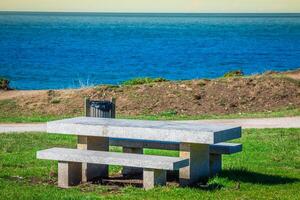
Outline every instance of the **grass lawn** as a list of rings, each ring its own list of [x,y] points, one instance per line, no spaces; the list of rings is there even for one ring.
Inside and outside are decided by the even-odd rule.
[[[251,118],[270,118],[287,117],[300,116],[300,108],[286,108],[278,110],[267,112],[261,112],[245,113],[229,114],[223,115],[219,114],[213,115],[180,115],[173,111],[167,111],[154,115],[147,115],[127,116],[117,116],[120,118],[135,119],[156,120],[190,120],[221,119],[230,119]]]
[[[187,115],[180,115],[173,111],[172,110],[163,112],[155,115],[142,115],[132,116],[118,115],[117,118],[130,119],[153,120],[190,120],[213,119],[228,119],[251,118],[260,118],[283,117],[287,117],[300,116],[300,108],[296,108],[292,107],[293,108],[286,108],[274,111],[267,112],[245,113],[234,114],[224,115],[197,115],[193,116]],[[59,119],[76,117],[76,115],[60,116],[53,116],[38,114],[31,114],[27,116],[23,116],[18,113],[2,112],[0,103],[0,123],[19,123],[42,122],[46,122],[54,120],[59,120]]]
[[[242,153],[229,156],[224,156],[224,171],[217,177],[211,178],[207,186],[200,186],[193,188],[180,188],[176,186],[159,187],[149,191],[145,191],[141,189],[130,186],[125,187],[90,185],[80,186],[70,189],[60,189],[56,187],[57,175],[57,162],[53,161],[37,160],[35,156],[36,151],[52,147],[75,147],[76,137],[72,136],[54,135],[40,133],[18,134],[0,134],[0,199],[104,199],[299,199],[300,195],[300,129],[265,129],[261,130],[253,129],[244,131],[242,139],[235,141],[243,143],[244,149]],[[171,155],[176,156],[177,152],[169,151],[145,150],[149,154]],[[120,167],[115,166],[110,168],[112,173],[116,173],[120,171]],[[121,150],[116,148],[114,150]]]

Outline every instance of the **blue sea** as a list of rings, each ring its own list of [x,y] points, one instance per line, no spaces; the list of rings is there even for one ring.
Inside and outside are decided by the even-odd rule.
[[[107,13],[103,14],[87,13],[30,13],[0,12],[0,76],[8,77],[11,81],[12,87],[19,89],[48,89],[75,88],[95,84],[117,84],[135,77],[162,77],[173,80],[178,80],[202,78],[212,78],[222,76],[226,71],[241,69],[247,74],[254,74],[272,70],[280,71],[300,68],[300,14],[115,14]]]

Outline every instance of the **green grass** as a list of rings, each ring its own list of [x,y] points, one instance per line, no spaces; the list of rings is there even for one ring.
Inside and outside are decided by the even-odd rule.
[[[244,76],[244,72],[241,70],[233,70],[235,71],[230,71],[224,74],[223,77],[226,78],[239,77]]]
[[[162,82],[166,82],[167,80],[163,78],[154,78],[146,77],[142,78],[143,77],[139,78],[136,78],[129,80],[123,82],[122,85],[130,86],[133,85],[139,85],[153,83]]]
[[[73,115],[67,115],[63,116],[53,115],[47,115],[33,112],[29,114],[31,115],[25,114],[18,110],[22,110],[17,104],[15,100],[9,99],[6,100],[0,100],[0,123],[17,123],[36,122],[46,122],[48,121],[61,119],[71,117],[76,117]],[[55,104],[60,102],[56,100],[55,100],[51,103]]]
[[[6,107],[11,108],[16,106],[16,102],[14,100],[8,99],[4,99],[6,100],[0,100],[0,107]]]
[[[233,114],[223,115],[192,115],[194,116],[188,115],[181,115],[176,112],[176,111],[172,110],[168,110],[164,112],[154,115],[145,115],[129,116],[121,115],[117,116],[120,118],[135,119],[157,120],[192,120],[213,119],[230,119],[251,118],[262,118],[281,117],[285,117],[300,116],[300,108],[284,108],[286,109],[281,109],[276,111],[266,112],[244,113]]]
[[[131,119],[150,120],[191,120],[214,119],[229,119],[252,118],[262,118],[281,117],[285,117],[300,116],[300,108],[286,108],[275,111],[269,112],[245,113],[234,114],[224,115],[196,115],[192,116],[188,115],[179,115],[176,111],[172,110],[167,110],[161,113],[154,115],[141,115],[131,116],[121,115],[117,115],[117,118]],[[53,115],[45,115],[33,114],[30,116],[23,116],[17,113],[13,114],[6,112],[0,112],[0,123],[28,123],[41,122],[45,122],[67,118],[76,117],[78,115],[57,116]],[[1,100],[0,105],[1,107]]]
[[[243,131],[243,137],[235,142],[242,142],[244,146],[243,151],[244,152],[224,157],[223,167],[224,171],[217,177],[211,178],[207,186],[188,188],[182,188],[174,186],[160,187],[147,191],[130,186],[124,187],[93,185],[89,185],[81,186],[66,190],[57,188],[56,184],[57,178],[57,162],[53,161],[37,160],[35,153],[39,150],[54,147],[66,147],[75,148],[76,139],[74,136],[54,135],[40,133],[22,134],[0,134],[0,199],[72,199],[183,199],[299,199],[300,193],[300,129],[265,129],[261,130],[253,129]],[[170,151],[146,150],[146,154],[154,154],[174,156],[178,155],[178,152]],[[118,172],[120,167],[110,167],[112,173]],[[111,149],[119,152],[120,149]]]

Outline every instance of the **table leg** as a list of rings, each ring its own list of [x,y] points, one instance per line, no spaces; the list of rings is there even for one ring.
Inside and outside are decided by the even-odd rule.
[[[78,142],[77,147],[78,149],[89,150],[105,151],[109,151],[109,138],[101,137],[82,136],[78,136]],[[94,164],[86,163],[82,163],[82,182],[94,181],[99,180],[102,178],[104,178],[108,177],[108,166],[106,165]]]
[[[68,188],[72,186],[78,185],[81,181],[81,172],[82,168],[81,163],[69,162],[65,162],[59,161],[58,164],[58,186],[61,188]]]
[[[154,187],[159,185],[161,186],[165,186],[166,184],[166,172],[165,170],[149,169],[144,169],[143,172],[143,187],[146,191],[147,190],[154,188]]]
[[[214,176],[222,171],[222,154],[210,154],[210,176]]]
[[[180,185],[182,186],[186,186],[195,184],[199,182],[206,182],[209,176],[209,145],[205,144],[199,144],[181,143],[180,146],[180,157],[185,158],[189,158],[190,160],[190,165],[186,167],[180,169],[179,172]]]
[[[143,168],[129,167],[123,167],[122,174],[122,175],[126,177],[126,176],[135,175],[142,175],[143,173]],[[143,154],[143,148],[137,148],[123,147],[123,152],[126,153],[139,154]]]

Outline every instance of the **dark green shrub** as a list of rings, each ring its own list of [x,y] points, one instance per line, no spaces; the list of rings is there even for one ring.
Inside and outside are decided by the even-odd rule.
[[[230,71],[223,75],[225,76],[222,77],[226,78],[235,77],[239,77],[244,76],[244,72],[241,70],[233,70],[235,71]]]
[[[172,110],[167,110],[159,114],[161,116],[166,117],[170,117],[175,116],[179,113],[175,110],[174,110],[170,109]]]
[[[10,89],[9,86],[10,81],[6,78],[2,77],[0,77],[0,90],[9,90]]]
[[[54,104],[58,104],[62,101],[59,99],[53,99],[49,102],[51,103]]]
[[[136,78],[129,80],[123,82],[122,85],[139,85],[152,83],[163,82],[165,82],[169,80],[162,78],[152,78],[146,77],[144,78]]]

